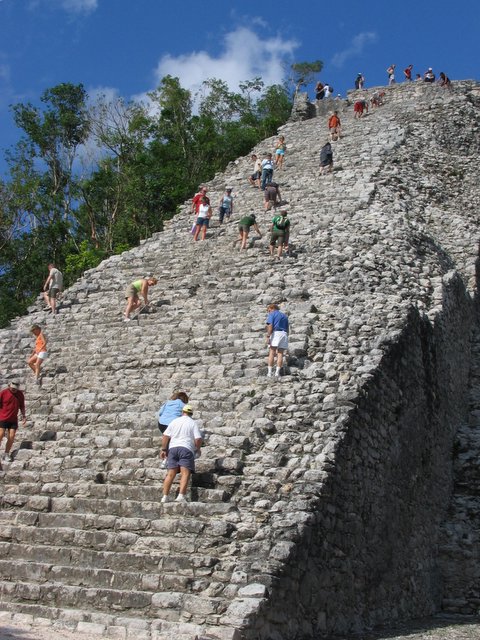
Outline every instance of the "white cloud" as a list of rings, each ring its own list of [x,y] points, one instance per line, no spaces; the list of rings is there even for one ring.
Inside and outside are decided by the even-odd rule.
[[[61,4],[64,9],[70,12],[77,13],[89,13],[97,9],[98,4],[98,0],[62,0]]]
[[[105,86],[97,86],[99,87],[88,88],[88,99],[90,104],[95,104],[99,99],[106,103],[112,102],[119,97],[119,91],[117,88]]]
[[[336,67],[342,67],[346,60],[349,58],[355,57],[361,54],[366,46],[376,41],[378,35],[374,32],[362,32],[354,37],[348,47],[342,51],[334,55],[332,59],[332,65]]]
[[[98,6],[98,0],[52,0],[30,0],[28,4],[28,9],[34,11],[43,6],[43,7],[51,9],[52,8],[60,7],[71,14],[88,14],[96,10]]]
[[[223,49],[218,56],[214,56],[204,51],[195,52],[181,55],[177,57],[167,54],[161,58],[155,70],[155,77],[157,87],[164,75],[170,75],[179,78],[182,87],[195,91],[205,79],[214,78],[224,80],[231,90],[237,90],[239,82],[251,79],[257,76],[261,76],[266,85],[275,84],[283,82],[285,75],[285,59],[291,59],[294,51],[300,44],[294,40],[286,40],[281,37],[261,38],[253,31],[244,27],[240,27],[224,36]]]

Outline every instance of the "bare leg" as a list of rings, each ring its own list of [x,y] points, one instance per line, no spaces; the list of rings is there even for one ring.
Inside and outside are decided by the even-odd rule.
[[[274,366],[275,358],[277,354],[277,348],[275,347],[270,346],[268,357],[268,365],[269,367],[273,367]]]
[[[179,469],[175,468],[176,469],[169,469],[167,474],[164,480],[163,487],[163,495],[168,495],[170,491],[173,482],[177,474]]]
[[[127,302],[127,306],[125,312],[125,317],[129,317],[130,313],[136,309],[138,307],[140,303],[139,298],[135,297],[129,297]]]
[[[10,429],[8,430],[7,441],[5,451],[5,453],[9,454],[13,445],[16,433],[16,429]]]
[[[281,369],[283,365],[284,349],[278,349],[277,358],[277,367]]]
[[[246,249],[246,246],[249,233],[246,231],[241,232],[243,233],[242,243],[240,249]]]
[[[37,357],[35,362],[34,365],[34,369],[35,377],[38,379],[40,375],[40,371],[42,363],[42,359],[38,357]]]
[[[193,239],[195,241],[199,240],[198,239],[198,238],[200,231],[200,225],[196,225]]]
[[[182,467],[180,467],[181,478],[180,479],[180,484],[179,493],[185,495],[187,490],[189,480],[191,473],[189,469]]]
[[[205,240],[207,231],[207,226],[203,225],[202,232],[202,240]]]
[[[27,362],[28,365],[35,374],[35,364],[38,356],[34,355],[32,356],[31,356]]]

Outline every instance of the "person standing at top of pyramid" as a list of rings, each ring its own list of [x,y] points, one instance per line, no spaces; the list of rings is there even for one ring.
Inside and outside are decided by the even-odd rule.
[[[412,76],[413,64],[409,64],[404,70],[404,77],[406,82],[408,82],[412,81]]]
[[[359,72],[356,77],[355,79],[354,86],[356,90],[360,90],[364,88],[365,79],[362,73]]]
[[[387,68],[388,80],[388,85],[390,86],[394,84],[395,84],[395,70],[396,66],[397,65],[393,64]]]

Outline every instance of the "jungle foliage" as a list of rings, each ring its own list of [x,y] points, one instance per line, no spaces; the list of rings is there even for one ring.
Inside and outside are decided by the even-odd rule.
[[[7,153],[8,175],[0,184],[0,327],[6,326],[13,317],[23,313],[38,294],[47,275],[47,264],[52,261],[64,274],[67,287],[86,270],[95,266],[104,258],[135,246],[139,241],[162,229],[163,222],[175,214],[177,206],[192,195],[201,183],[210,179],[231,161],[247,153],[261,140],[276,133],[277,128],[287,120],[291,110],[291,101],[287,90],[281,85],[265,86],[260,77],[241,83],[237,92],[232,92],[224,81],[208,79],[195,96],[181,86],[177,77],[165,76],[146,104],[102,97],[92,102],[82,85],[64,83],[46,90],[37,105],[19,103],[12,107],[13,118],[21,133],[20,141]]]

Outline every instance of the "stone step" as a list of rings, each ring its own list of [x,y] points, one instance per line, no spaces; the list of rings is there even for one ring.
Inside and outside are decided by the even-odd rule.
[[[187,621],[175,622],[164,618],[153,621],[147,620],[143,617],[128,616],[123,611],[119,614],[98,612],[92,611],[85,608],[63,608],[39,604],[9,602],[5,602],[1,604],[4,612],[1,619],[3,624],[8,625],[9,619],[4,616],[11,615],[12,622],[24,623],[24,616],[29,620],[38,621],[39,626],[45,627],[46,620],[53,626],[57,625],[62,629],[66,629],[88,639],[105,637],[122,639],[131,638],[138,640],[191,640],[196,637],[208,637],[209,632],[219,632],[218,628],[212,628],[205,625],[197,625]],[[222,640],[235,640],[235,630],[224,627],[221,633]]]
[[[232,573],[233,559],[225,563],[217,557],[200,552],[199,554],[191,553],[182,555],[173,553],[165,554],[161,547],[142,553],[131,549],[132,539],[125,534],[119,533],[115,538],[112,534],[108,537],[97,532],[83,532],[83,536],[77,531],[75,550],[68,546],[41,544],[35,547],[26,542],[0,542],[2,557],[9,561],[19,561],[27,563],[33,568],[39,563],[77,567],[95,567],[95,569],[116,572],[138,572],[146,591],[150,589],[147,585],[160,583],[160,579],[164,577],[164,585],[174,577],[179,577],[175,590],[183,583],[185,589],[189,587],[192,581],[201,577],[215,576],[216,571]],[[15,540],[25,538],[28,531],[17,535],[14,530],[12,537]],[[69,532],[61,532],[62,536]],[[166,535],[163,531],[158,535]]]
[[[4,604],[11,602],[44,604],[48,606],[59,606],[73,608],[78,608],[88,606],[89,611],[111,612],[112,610],[118,612],[128,611],[130,617],[140,616],[152,619],[165,616],[165,607],[168,611],[168,620],[177,622],[181,621],[183,614],[189,613],[193,622],[203,622],[206,616],[219,616],[226,611],[228,605],[226,600],[220,598],[172,591],[154,593],[146,591],[137,591],[121,590],[110,588],[91,588],[51,582],[40,584],[18,581],[10,582],[3,579],[0,583],[0,596]]]
[[[97,483],[90,483],[83,480],[78,483],[66,483],[58,481],[36,482],[22,482],[10,485],[5,483],[4,493],[0,500],[0,504],[5,508],[23,506],[32,502],[32,497],[39,496],[37,504],[42,505],[41,510],[52,507],[47,499],[60,497],[73,498],[111,499],[119,501],[130,500],[136,503],[145,502],[157,502],[162,496],[162,485],[153,485],[127,486],[123,483],[132,480],[130,473],[119,472],[113,478],[119,483],[111,485],[110,479],[106,485],[103,478],[97,478]],[[191,501],[196,502],[213,503],[230,501],[230,493],[224,488],[215,489],[212,486],[218,476],[206,471],[197,478],[191,482]],[[240,472],[242,466],[237,463],[236,471]],[[173,489],[177,488],[178,478],[174,482]],[[234,467],[235,461],[231,460],[230,466]],[[238,483],[232,482],[229,486],[234,486]]]
[[[41,552],[36,552],[34,545],[84,548],[88,551],[129,552],[170,556],[189,555],[197,551],[216,557],[224,552],[231,543],[230,537],[236,530],[235,521],[238,517],[237,510],[228,512],[214,507],[210,516],[204,517],[209,511],[200,512],[191,506],[199,503],[181,503],[173,502],[165,504],[155,520],[146,518],[105,516],[101,514],[41,513],[30,511],[16,512],[16,516],[12,515],[10,523],[6,517],[2,519],[0,534],[1,542],[32,545],[32,553],[38,553],[38,559],[42,559]],[[89,558],[88,552],[85,557],[87,562]],[[75,552],[70,548],[70,554]]]

